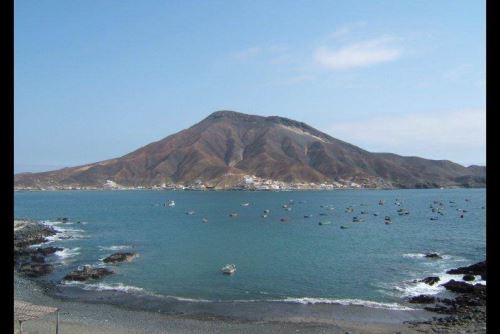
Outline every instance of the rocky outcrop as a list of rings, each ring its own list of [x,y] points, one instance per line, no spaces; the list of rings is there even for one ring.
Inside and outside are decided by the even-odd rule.
[[[107,268],[96,267],[92,267],[87,265],[73,271],[65,276],[62,280],[69,281],[85,281],[93,279],[97,279],[115,273]]]
[[[461,267],[447,271],[448,274],[463,274],[476,275],[480,275],[486,277],[486,273],[487,269],[486,261],[483,261],[469,266],[463,267]]]
[[[428,304],[433,303],[437,300],[436,299],[434,296],[424,295],[418,295],[420,296],[411,297],[408,301],[411,303]]]
[[[409,322],[410,328],[414,328],[417,332],[432,333],[444,333],[448,334],[465,333],[486,333],[486,285],[478,284],[473,285],[465,282],[451,280],[441,285],[448,290],[454,292],[457,296],[453,299],[445,299],[437,298],[432,302],[433,297],[424,295],[414,297],[408,302],[427,304],[431,303],[435,305],[423,307],[426,310],[442,314],[442,317],[436,317],[429,321]],[[468,266],[450,270],[447,273],[456,274],[471,273],[468,275],[478,275],[484,272],[485,275],[486,264],[485,261]]]
[[[439,254],[435,253],[429,253],[424,256],[427,258],[438,259],[442,259],[442,258]]]
[[[436,276],[430,276],[432,277],[428,277],[420,281],[421,282],[425,283],[432,286],[433,285],[438,282],[439,282],[440,278]]]
[[[115,253],[103,259],[103,262],[108,263],[110,263],[129,262],[131,261],[138,256],[137,254],[128,252],[123,252],[125,253]]]

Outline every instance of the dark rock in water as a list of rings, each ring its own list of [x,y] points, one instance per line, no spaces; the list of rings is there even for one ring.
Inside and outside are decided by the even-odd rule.
[[[448,274],[461,274],[480,275],[484,275],[486,278],[486,261],[484,261],[465,267],[461,267],[447,271]]]
[[[31,262],[36,263],[45,263],[45,259],[44,256],[40,255],[32,255],[31,258]]]
[[[94,268],[89,266],[85,266],[81,269],[78,269],[70,273],[63,278],[63,280],[74,281],[86,281],[90,279],[96,279],[115,273],[107,268]]]
[[[453,292],[462,293],[470,293],[474,292],[474,286],[468,283],[455,281],[456,280],[450,280],[449,282],[442,284],[446,289]]]
[[[126,253],[115,253],[107,257],[103,260],[103,262],[108,263],[115,263],[119,262],[130,261],[137,257],[137,254],[128,252],[124,252]]]
[[[38,247],[36,251],[44,256],[50,255],[55,253],[55,252],[64,250],[65,249],[60,247],[56,247],[48,246],[50,247],[39,248]]]
[[[429,285],[433,285],[439,281],[440,279],[439,277],[431,276],[432,277],[428,277],[421,280],[421,282],[423,282]]]
[[[43,263],[33,263],[31,264],[23,265],[20,270],[23,273],[30,277],[37,277],[45,275],[50,273],[53,269],[52,265]]]
[[[443,258],[438,254],[436,253],[429,253],[425,255],[426,258],[441,259]]]
[[[409,299],[408,302],[411,303],[427,304],[434,303],[436,302],[436,298],[432,296],[426,295],[418,295],[420,296],[416,296]]]
[[[464,275],[462,279],[465,281],[473,281],[475,280],[475,276],[473,275],[468,274]]]

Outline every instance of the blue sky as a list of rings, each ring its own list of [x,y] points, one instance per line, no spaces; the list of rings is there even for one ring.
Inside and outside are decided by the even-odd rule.
[[[14,129],[15,172],[40,171],[88,163],[117,157],[190,126],[217,110],[226,109],[265,116],[278,115],[302,121],[335,137],[374,152],[389,152],[435,159],[447,159],[463,164],[485,164],[485,1],[269,1],[223,1],[31,0],[15,0]]]

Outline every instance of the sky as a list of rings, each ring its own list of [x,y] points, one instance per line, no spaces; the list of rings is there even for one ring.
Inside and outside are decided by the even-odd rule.
[[[125,0],[14,0],[14,172],[37,172],[84,164],[118,157],[191,126],[217,110],[231,110],[263,116],[277,115],[304,122],[332,136],[373,152],[389,152],[409,156],[449,160],[465,165],[486,164],[486,80],[485,1],[448,1],[274,0],[183,1]]]

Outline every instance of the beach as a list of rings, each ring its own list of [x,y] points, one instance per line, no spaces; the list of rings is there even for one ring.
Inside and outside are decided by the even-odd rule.
[[[39,305],[45,305],[60,308],[60,333],[96,333],[100,332],[113,333],[230,333],[238,332],[243,333],[288,333],[295,332],[344,334],[349,333],[418,333],[406,324],[400,323],[395,323],[390,319],[379,319],[380,322],[357,322],[333,319],[327,323],[322,322],[304,321],[299,318],[293,318],[286,321],[244,321],[215,319],[208,317],[198,319],[179,315],[175,316],[128,309],[110,305],[102,304],[66,301],[50,297],[44,293],[44,287],[14,273],[15,283],[15,299],[24,301]],[[55,331],[56,315],[50,314],[39,319],[28,321],[23,324],[23,329],[30,333],[48,333]],[[16,323],[14,328],[18,328]]]

